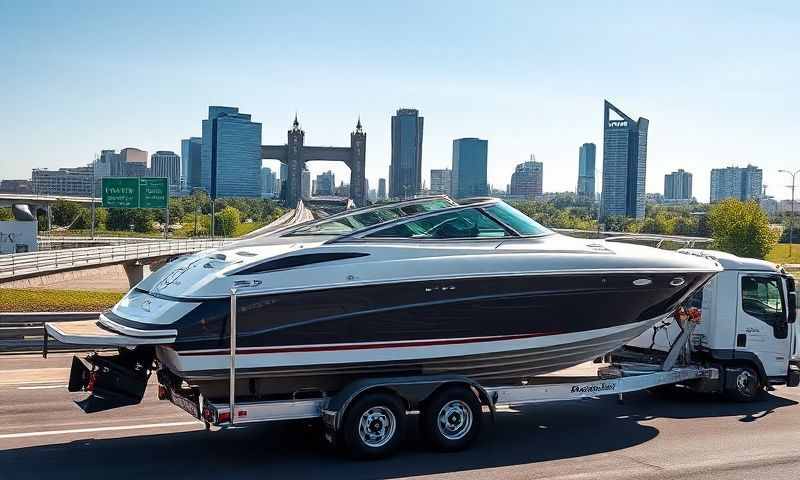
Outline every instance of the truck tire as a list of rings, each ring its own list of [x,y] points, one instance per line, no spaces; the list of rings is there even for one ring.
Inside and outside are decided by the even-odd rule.
[[[366,394],[356,400],[346,411],[340,432],[342,443],[350,456],[356,459],[372,459],[388,456],[399,446],[404,433],[406,409],[401,399],[388,393],[377,392]]]
[[[757,399],[763,390],[763,386],[758,373],[755,369],[745,366],[727,367],[727,379],[733,380],[725,383],[725,394],[729,399],[739,402],[751,402]]]
[[[433,395],[425,404],[421,417],[421,430],[434,450],[445,452],[451,452],[466,449],[477,437],[481,429],[482,411],[481,404],[475,394],[468,388],[461,386],[447,387]]]

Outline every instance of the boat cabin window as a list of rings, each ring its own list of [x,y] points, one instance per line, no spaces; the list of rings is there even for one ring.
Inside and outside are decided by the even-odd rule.
[[[452,203],[444,199],[436,199],[434,200],[400,206],[389,206],[349,215],[329,220],[325,220],[294,230],[290,235],[341,235],[350,233],[356,230],[386,222],[407,216],[450,207]]]
[[[367,236],[367,238],[429,238],[433,239],[498,238],[511,236],[503,226],[479,210],[471,208],[450,211],[403,223],[379,230]]]
[[[523,213],[503,202],[499,202],[485,209],[488,213],[502,222],[507,225],[522,236],[537,236],[551,233],[551,231],[539,224]]]

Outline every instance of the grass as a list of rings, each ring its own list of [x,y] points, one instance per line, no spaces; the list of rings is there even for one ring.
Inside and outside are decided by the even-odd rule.
[[[253,231],[266,225],[266,222],[252,222],[250,223],[240,223],[235,230],[233,236],[237,237],[248,234]]]
[[[800,244],[792,244],[792,256],[789,255],[789,244],[777,244],[767,256],[765,259],[772,262],[782,264],[800,264]]]
[[[76,291],[70,290],[41,290],[19,289],[0,289],[0,312],[38,312],[61,311],[100,311],[111,307],[122,298],[123,294],[114,292]]]

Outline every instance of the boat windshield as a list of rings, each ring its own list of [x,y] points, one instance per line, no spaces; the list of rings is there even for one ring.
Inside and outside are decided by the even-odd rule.
[[[382,208],[378,208],[343,216],[328,220],[323,220],[304,226],[292,231],[287,235],[341,235],[351,233],[360,229],[408,216],[450,207],[454,204],[447,199],[439,198],[431,200],[403,205],[388,205]]]
[[[450,210],[437,214],[427,215],[418,219],[411,219],[378,230],[366,235],[365,238],[465,239],[470,238],[501,238],[517,236],[536,236],[548,234],[552,232],[512,207],[502,202],[495,202],[490,205]]]

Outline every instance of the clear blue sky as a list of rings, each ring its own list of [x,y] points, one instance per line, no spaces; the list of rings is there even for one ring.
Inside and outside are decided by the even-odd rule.
[[[345,145],[359,114],[367,133],[367,174],[372,186],[388,172],[390,115],[399,107],[415,107],[424,115],[423,178],[429,181],[428,169],[450,166],[453,138],[474,136],[489,139],[489,182],[504,188],[515,166],[533,153],[544,163],[544,186],[547,191],[575,190],[578,148],[584,141],[598,144],[598,190],[602,145],[602,102],[606,97],[630,115],[650,118],[647,191],[662,192],[664,173],[681,167],[694,173],[694,195],[707,202],[711,167],[752,163],[763,168],[769,193],[786,199],[788,182],[776,170],[800,168],[797,113],[800,109],[800,2],[772,2],[763,7],[754,2],[496,2],[294,2],[144,2],[122,6],[117,2],[0,0],[0,178],[29,178],[32,167],[75,166],[88,163],[101,148],[179,149],[179,139],[198,134],[209,104],[238,106],[263,124],[263,143],[282,143],[295,110],[299,112],[309,145]],[[349,177],[346,167],[337,167],[337,178]],[[315,163],[312,173],[331,166]]]

